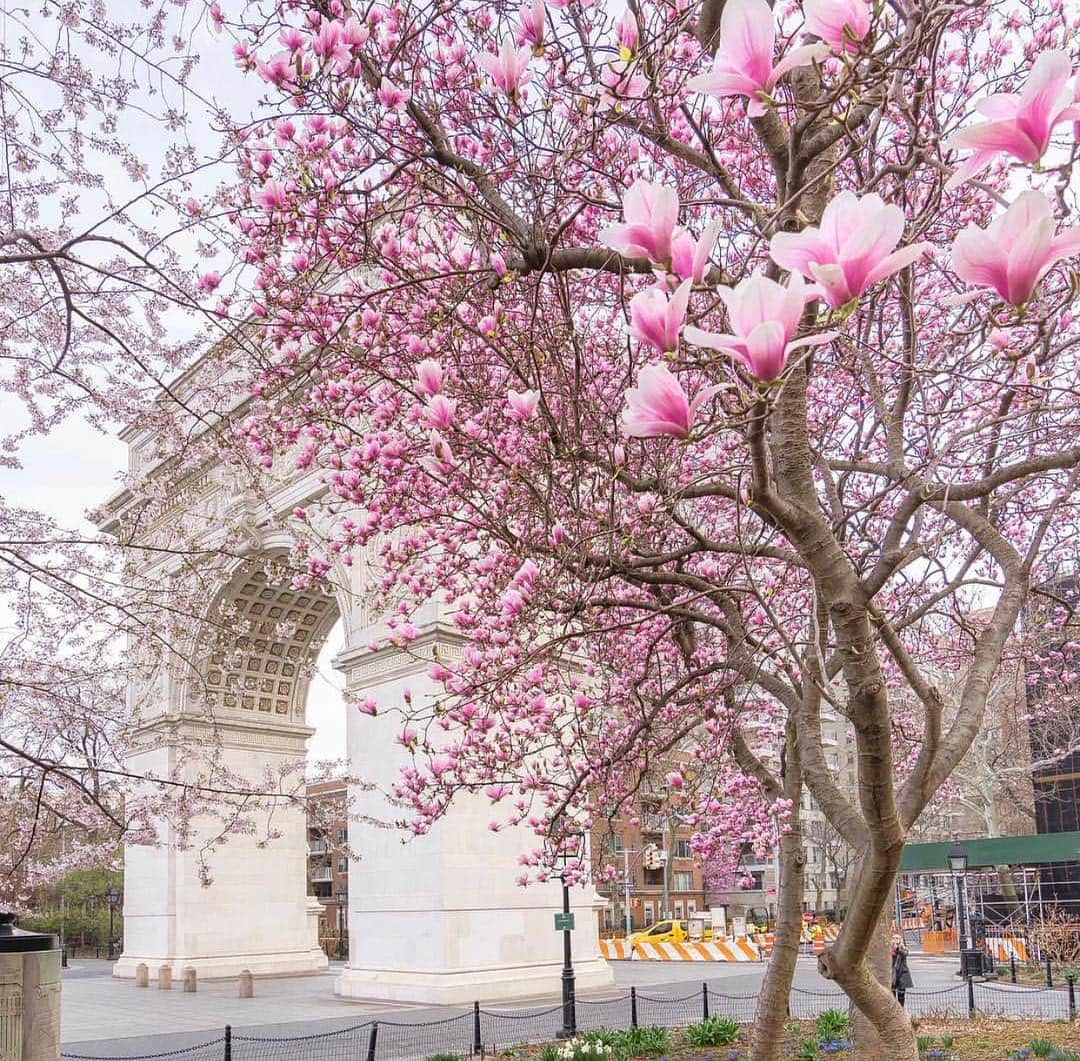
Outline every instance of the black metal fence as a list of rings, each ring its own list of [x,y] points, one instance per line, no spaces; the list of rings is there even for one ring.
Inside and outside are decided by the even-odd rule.
[[[527,1043],[551,1041],[564,1029],[563,1005],[522,1009],[488,1009],[475,1002],[471,1010],[431,1022],[366,1021],[344,1029],[290,1037],[250,1034],[226,1026],[223,1034],[203,1043],[156,1054],[107,1055],[62,1051],[64,1061],[339,1061],[424,1061],[436,1054],[475,1058]],[[658,1025],[671,1028],[691,1024],[710,1016],[729,1017],[741,1023],[752,1023],[758,994],[727,994],[706,982],[682,995],[655,995],[632,988],[625,995],[599,1000],[576,1000],[573,1014],[576,1031]],[[967,981],[937,990],[907,990],[905,1006],[915,1016],[948,1018],[982,1016],[1035,1020],[1074,1020],[1076,1016],[1075,984],[1072,980],[1060,987],[1031,988]],[[849,1010],[848,998],[841,992],[791,989],[788,1012],[793,1019],[812,1019],[827,1009]]]

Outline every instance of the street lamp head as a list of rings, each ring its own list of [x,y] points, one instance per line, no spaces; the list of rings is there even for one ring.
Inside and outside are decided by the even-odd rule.
[[[121,893],[119,891],[115,886],[110,886],[105,895],[107,902],[110,906],[114,906],[118,902]]]
[[[949,868],[954,875],[961,876],[966,873],[968,865],[968,856],[965,848],[956,840],[948,851],[948,858]]]
[[[344,889],[340,889],[337,893],[337,900],[339,904],[344,904],[347,899],[347,893]]]

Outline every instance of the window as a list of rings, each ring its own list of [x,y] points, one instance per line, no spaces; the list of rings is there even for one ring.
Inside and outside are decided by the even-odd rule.
[[[674,906],[674,915],[677,920],[683,920],[683,903],[680,901],[675,901]]]
[[[652,902],[646,902],[644,905],[644,915],[645,925],[648,926],[652,925],[654,921],[654,908]]]
[[[693,917],[696,912],[696,902],[693,900],[688,900],[686,904],[687,918]]]
[[[347,827],[343,827],[338,829],[338,843],[343,844],[347,843]]]
[[[664,881],[664,869],[643,869],[643,883],[647,886],[662,886]]]
[[[693,876],[692,872],[686,871],[676,871],[674,874],[674,890],[680,892],[693,891]]]
[[[658,936],[667,934],[672,931],[672,923],[669,921],[661,921],[654,925],[649,932],[649,936]],[[647,904],[647,909],[646,918],[649,918],[651,910],[651,904]]]
[[[690,859],[692,856],[689,839],[677,839],[675,846],[675,857],[681,859]]]
[[[337,870],[339,874],[348,873],[348,858],[342,855],[338,860]]]

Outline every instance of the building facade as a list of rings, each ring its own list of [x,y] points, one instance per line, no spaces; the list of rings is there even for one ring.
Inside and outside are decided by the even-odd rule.
[[[623,813],[597,825],[590,836],[590,850],[597,893],[607,901],[599,912],[600,928],[605,934],[625,932],[628,913],[630,930],[635,931],[666,918],[684,919],[709,907],[701,868],[697,865],[690,847],[692,829],[680,823],[678,810],[664,787],[644,783],[634,805]]]
[[[307,799],[308,893],[319,901],[322,909],[319,915],[319,937],[321,945],[330,957],[347,954],[348,945],[347,918],[349,892],[349,867],[347,799],[346,782],[342,778],[308,783],[306,789]]]

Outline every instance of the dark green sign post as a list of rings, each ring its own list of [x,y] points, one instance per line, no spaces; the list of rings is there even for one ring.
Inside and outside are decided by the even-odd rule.
[[[561,875],[563,906],[562,912],[554,914],[554,929],[563,933],[564,962],[562,976],[563,1027],[556,1034],[557,1039],[573,1039],[577,1033],[576,1020],[575,980],[572,958],[571,932],[574,928],[575,918],[570,909],[570,895],[565,869]]]

